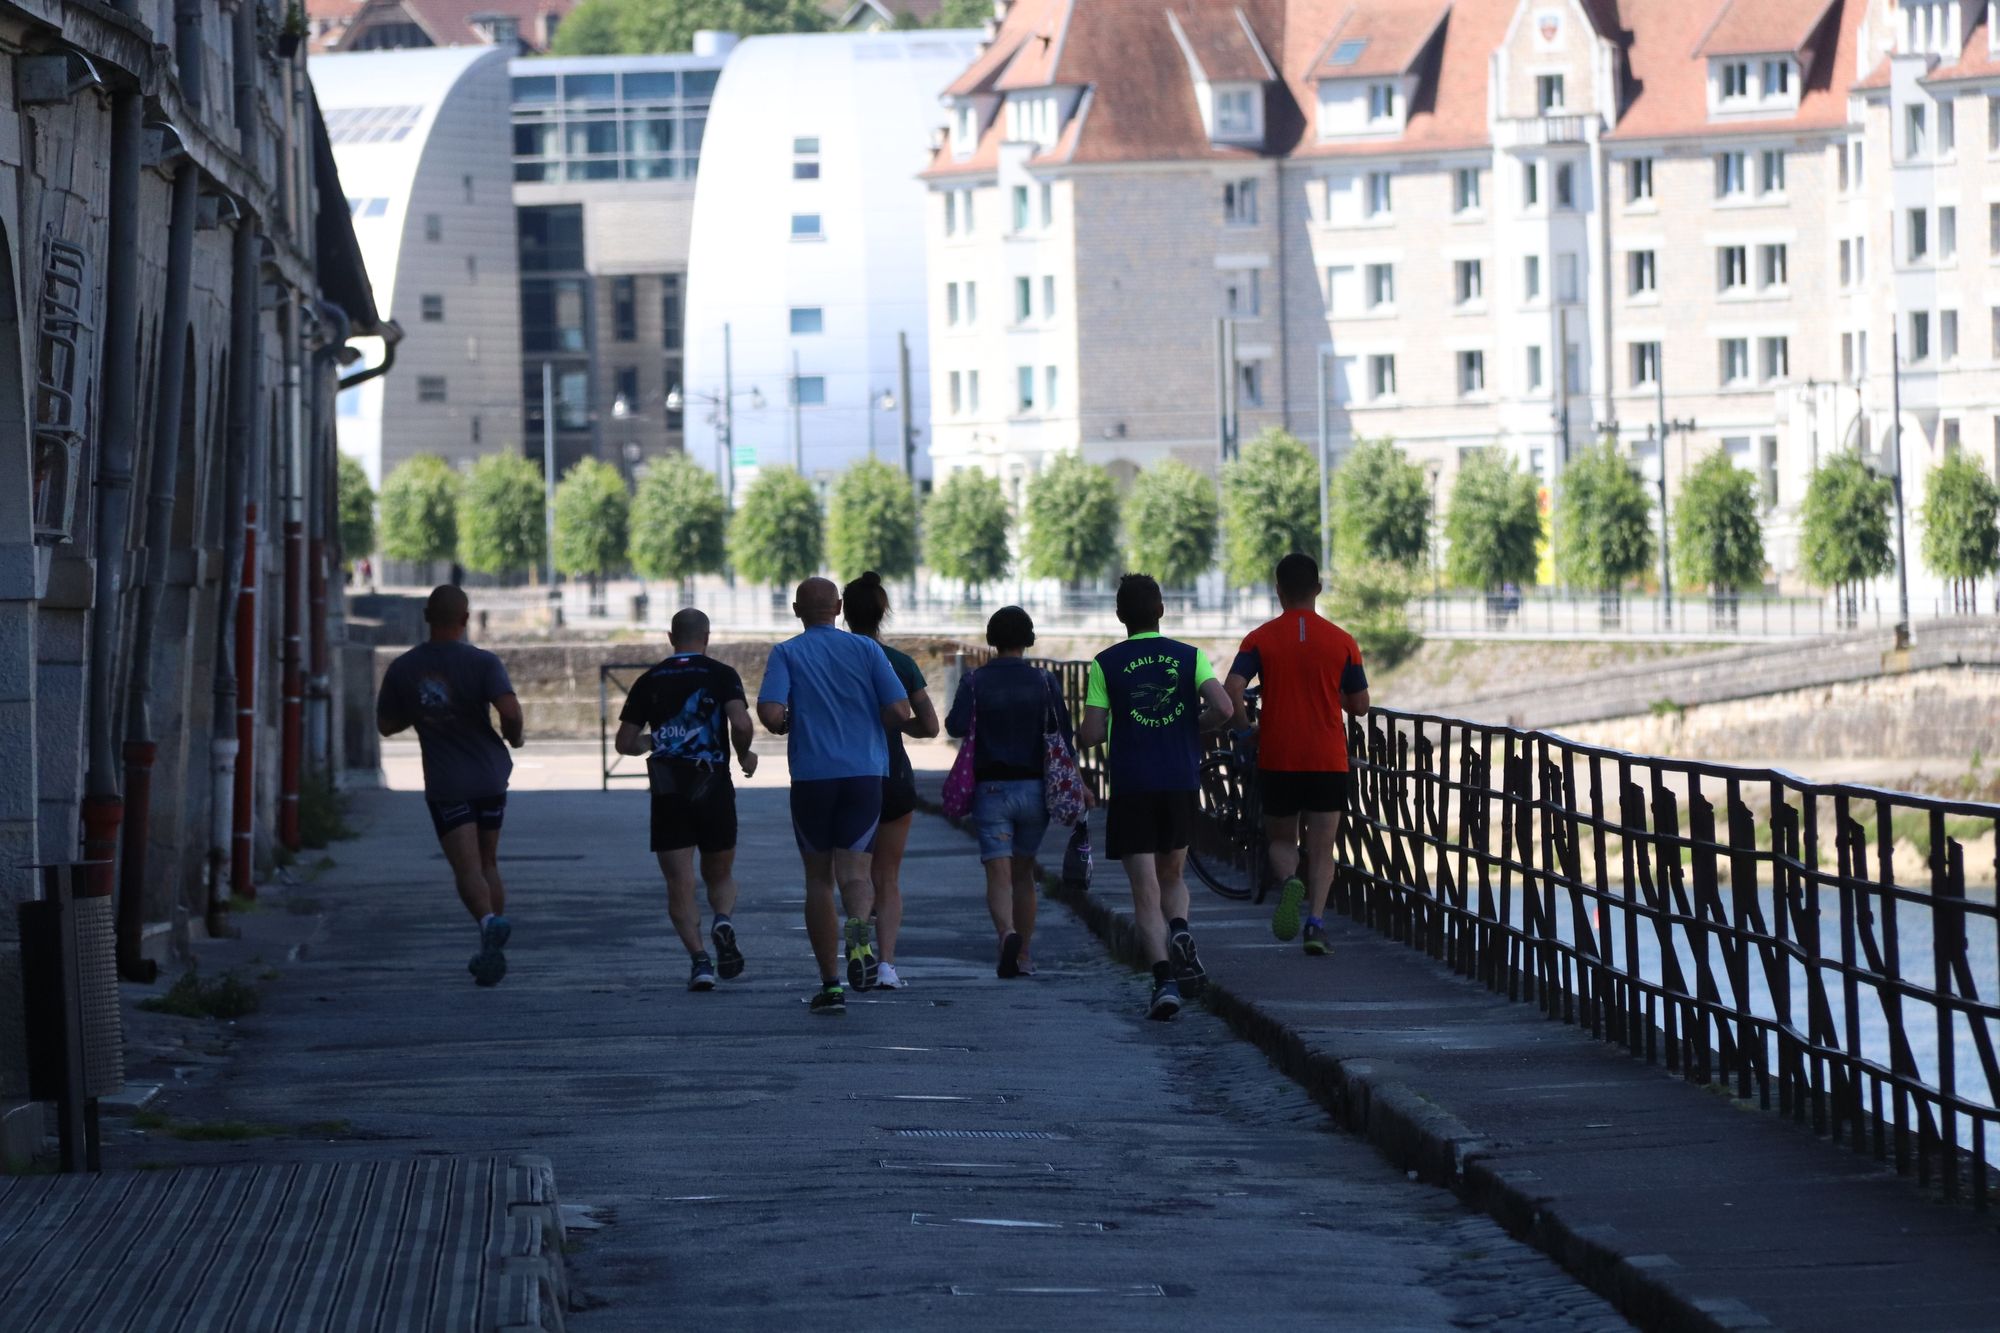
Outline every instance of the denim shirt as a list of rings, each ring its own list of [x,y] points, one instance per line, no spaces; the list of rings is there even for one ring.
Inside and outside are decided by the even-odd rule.
[[[1074,744],[1073,724],[1055,678],[1022,658],[998,657],[960,681],[944,725],[948,735],[963,739],[972,721],[975,698],[977,710],[974,757],[975,779],[981,781],[1040,779],[1043,774],[1043,749],[1046,719],[1052,710],[1061,733]]]

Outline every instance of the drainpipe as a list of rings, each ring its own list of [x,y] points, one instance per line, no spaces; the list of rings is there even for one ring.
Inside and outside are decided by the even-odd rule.
[[[331,418],[327,373],[344,350],[352,328],[346,313],[336,304],[321,302],[317,308],[323,326],[332,331],[311,355],[310,474],[317,480],[316,502],[309,507],[308,552],[308,617],[310,640],[306,706],[307,762],[314,771],[327,776],[331,769],[330,719],[331,711],[328,635],[328,581],[331,553],[328,535],[336,522],[338,499],[338,457],[327,423]]]
[[[150,821],[150,783],[158,746],[152,727],[153,648],[159,607],[166,587],[177,486],[193,252],[200,184],[199,167],[185,157],[176,168],[173,183],[155,415],[156,436],[151,460],[144,535],[145,571],[135,620],[124,753],[127,807],[117,909],[117,960],[121,977],[148,984],[157,976],[157,964],[141,957]],[[192,0],[181,0],[176,9],[177,68],[185,102],[192,107],[201,106],[203,62],[199,9]]]
[[[303,523],[304,463],[300,350],[300,311],[289,300],[280,310],[284,387],[285,424],[282,630],[282,702],[278,837],[281,845],[295,852],[301,847],[299,810],[303,745],[303,608],[304,546]]]

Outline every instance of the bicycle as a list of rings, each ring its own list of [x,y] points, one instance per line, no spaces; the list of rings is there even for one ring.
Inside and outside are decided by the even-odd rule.
[[[1263,902],[1269,890],[1260,780],[1257,769],[1253,727],[1227,731],[1200,761],[1199,821],[1188,850],[1188,865],[1214,893],[1228,900]],[[1245,693],[1246,711],[1254,724],[1259,691],[1255,687]]]

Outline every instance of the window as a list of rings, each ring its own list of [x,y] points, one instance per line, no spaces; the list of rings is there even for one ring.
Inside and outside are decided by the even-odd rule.
[[[1016,323],[1026,323],[1032,318],[1033,308],[1033,298],[1032,281],[1029,277],[1018,277],[1014,280],[1015,298],[1014,318]]]
[[[1375,84],[1369,86],[1369,123],[1378,125],[1396,120],[1396,87],[1392,84]]]
[[[1853,284],[1852,255],[1853,241],[1843,238],[1838,245],[1838,262],[1839,284],[1844,290]]]
[[[1529,255],[1524,258],[1524,299],[1531,302],[1540,299],[1542,294],[1541,261],[1539,256]]]
[[[1370,396],[1377,399],[1391,397],[1397,393],[1396,368],[1395,356],[1378,354],[1368,357]]]
[[[1996,358],[2000,358],[2000,306],[1994,306],[1991,311],[1991,348]]]
[[[980,407],[979,373],[976,369],[967,372],[966,379],[966,399],[968,412],[977,413]]]
[[[1258,108],[1253,98],[1253,89],[1217,89],[1215,96],[1215,133],[1217,137],[1237,138],[1252,137],[1258,133]]]
[[[1530,208],[1538,206],[1540,199],[1540,164],[1533,162],[1523,163],[1522,188],[1523,207]]]
[[[612,292],[613,336],[616,341],[629,342],[636,340],[636,280],[630,276],[613,277],[611,286]]]
[[[800,406],[823,406],[826,402],[826,382],[824,376],[794,376],[795,402]]]
[[[1468,305],[1483,300],[1483,265],[1481,260],[1457,260],[1455,267],[1456,300],[1459,305]]]
[[[1226,224],[1234,226],[1254,226],[1258,220],[1258,182],[1253,179],[1224,183],[1223,198]]]
[[[1906,217],[1907,257],[1910,263],[1915,263],[1924,260],[1929,254],[1928,213],[1924,208],[1907,209]]]
[[[463,201],[468,204],[476,202],[475,197],[475,177],[470,174],[464,174],[462,178],[462,193]]]
[[[1557,73],[1539,75],[1536,80],[1537,106],[1540,114],[1545,115],[1561,111],[1565,106],[1565,92],[1564,75]]]
[[[1850,190],[1850,176],[1849,155],[1844,145],[1837,154],[1837,189],[1839,193],[1844,194]]]
[[[662,347],[666,351],[677,352],[682,349],[684,329],[682,315],[681,292],[682,274],[670,273],[661,276]]]
[[[1261,317],[1261,291],[1260,272],[1254,269],[1228,271],[1225,275],[1225,313],[1232,316],[1248,318]]]
[[[478,283],[478,267],[476,254],[466,254],[465,263],[467,282]]]
[[[1653,172],[1653,160],[1648,158],[1630,160],[1626,165],[1626,198],[1629,205],[1652,201],[1654,197]]]
[[[1629,346],[1630,364],[1630,381],[1633,388],[1650,387],[1656,385],[1659,379],[1661,355],[1661,343],[1655,342],[1634,342]]]
[[[1390,264],[1369,264],[1366,270],[1366,284],[1367,302],[1370,310],[1394,305],[1396,299],[1394,266]]]
[[[1765,150],[1760,155],[1759,189],[1762,194],[1781,194],[1785,192],[1787,154],[1782,150]]]
[[[1747,248],[1743,246],[1726,246],[1719,250],[1719,287],[1725,293],[1743,289],[1749,284]]]
[[[1360,291],[1357,280],[1357,269],[1351,265],[1330,265],[1325,270],[1325,285],[1324,292],[1326,311],[1330,316],[1351,316],[1361,307]]]
[[[1904,150],[1905,159],[1922,157],[1928,148],[1927,109],[1923,103],[1913,103],[1906,108]]]
[[[1865,177],[1865,150],[1862,142],[1856,141],[1851,146],[1852,169],[1851,176],[1852,186],[1856,189],[1863,188]]]
[[[639,404],[638,372],[636,367],[625,366],[617,368],[614,375],[614,414],[620,410],[629,415],[637,411]]]
[[[953,371],[948,374],[948,395],[949,411],[951,415],[958,415],[963,411],[962,380],[961,372]]]
[[[789,313],[789,332],[794,335],[817,335],[823,333],[823,307],[791,307]]]
[[[1930,338],[1931,328],[1929,312],[1913,312],[1910,317],[1910,336],[1907,360],[1913,363],[1918,363],[1928,360],[1931,354]]]
[[[423,322],[442,322],[444,318],[444,297],[440,294],[423,294],[421,298],[421,318]]]
[[[1957,418],[1949,418],[1942,421],[1941,434],[1942,450],[1947,457],[1957,454],[1962,446],[1961,424]]]
[[[1746,382],[1750,376],[1750,356],[1748,340],[1743,338],[1729,338],[1721,341],[1721,379],[1724,387]]]
[[[1947,205],[1938,208],[1938,249],[1940,262],[1948,263],[1956,259],[1957,249],[1956,207]]]
[[[1989,153],[2000,153],[2000,94],[1989,94],[1986,100],[1987,106],[1987,145]]]
[[[1725,101],[1745,99],[1750,95],[1751,68],[1748,62],[1727,62],[1721,66],[1721,98]]]
[[[1762,62],[1762,87],[1763,95],[1766,100],[1788,98],[1790,94],[1790,62],[1781,60]]]
[[[1054,366],[1045,367],[1044,381],[1044,410],[1053,410],[1057,405],[1058,368]]]
[[[1027,231],[1030,226],[1030,201],[1028,187],[1020,185],[1012,187],[1011,193],[1013,230],[1018,233]]]
[[[794,138],[792,177],[797,180],[815,180],[820,178],[819,140],[815,137]]]
[[[1774,436],[1762,436],[1760,440],[1760,458],[1762,479],[1761,494],[1763,508],[1768,511],[1775,508],[1779,502],[1778,461],[1778,438]]]
[[[1946,310],[1939,313],[1939,352],[1941,359],[1948,362],[1956,360],[1959,352],[1959,325],[1958,312],[1954,310]]]
[[[1657,293],[1657,266],[1656,251],[1631,251],[1627,256],[1628,278],[1628,293],[1635,296]]]
[[[1954,102],[1948,100],[1938,103],[1938,152],[1940,156],[1948,157],[1955,154],[1956,146],[1956,119]]]
[[[1719,199],[1741,198],[1746,192],[1747,184],[1746,155],[1742,152],[1725,152],[1716,157],[1716,193]]]
[[[447,401],[448,395],[447,379],[442,376],[418,376],[417,381],[417,393],[418,401],[424,403],[443,403]]]
[[[1393,211],[1392,176],[1385,172],[1370,172],[1367,178],[1367,211],[1369,217],[1385,217]]]
[[[1045,182],[1039,186],[1040,222],[1042,228],[1047,229],[1053,226],[1054,205],[1053,200],[1053,185]]]
[[[440,242],[443,238],[442,218],[440,214],[430,213],[424,216],[424,237],[427,242]]]
[[[1477,213],[1481,207],[1481,174],[1478,168],[1458,168],[1454,174],[1454,211],[1459,214]]]
[[[945,298],[946,320],[947,326],[957,326],[960,319],[960,290],[958,282],[946,283]]]
[[[1468,396],[1485,392],[1484,352],[1477,350],[1466,350],[1458,352],[1458,388],[1461,396]]]
[[[1263,389],[1264,376],[1262,362],[1243,362],[1238,364],[1238,397],[1241,404],[1249,406],[1261,406],[1264,400]]]
[[[1782,288],[1788,286],[1788,246],[1784,244],[1771,244],[1759,246],[1759,275],[1760,285],[1765,288]]]
[[[1042,299],[1043,306],[1042,313],[1044,320],[1053,320],[1056,310],[1056,281],[1054,275],[1045,275],[1042,280]]]
[[[1868,334],[1865,329],[1856,333],[1856,371],[1858,375],[1865,376],[1869,373]]]
[[[1580,347],[1574,343],[1567,343],[1564,349],[1564,379],[1567,392],[1573,395],[1584,393],[1583,373],[1584,365]]]
[[[979,112],[976,104],[966,103],[958,106],[953,131],[954,151],[957,156],[969,156],[975,149],[979,132]]]
[[[976,196],[973,190],[969,189],[961,192],[961,220],[963,234],[970,236],[975,230],[975,210]]]
[[[2000,257],[2000,203],[1989,204],[1989,256]]]
[[[1562,209],[1571,209],[1575,208],[1574,168],[1572,164],[1565,163],[1557,166],[1555,174],[1555,207]]]
[[[1766,382],[1782,380],[1789,377],[1789,340],[1785,337],[1765,337],[1760,342],[1762,379]]]
[[[1016,409],[1018,413],[1027,413],[1033,411],[1035,406],[1035,372],[1033,366],[1019,366],[1017,370],[1017,400]]]
[[[1866,237],[1857,237],[1854,241],[1855,271],[1855,279],[1857,283],[1865,282],[1867,277],[1866,248]]]
[[[947,237],[956,235],[958,228],[958,191],[946,191],[944,195],[944,232]]]
[[[1544,387],[1543,348],[1531,345],[1525,349],[1526,355],[1525,377],[1526,381],[1526,390],[1531,393],[1540,391]]]
[[[977,323],[977,300],[976,283],[969,281],[964,284],[964,323],[969,326]]]
[[[1574,254],[1566,253],[1555,256],[1555,266],[1556,298],[1559,302],[1570,303],[1576,302],[1580,297],[1578,257]]]
[[[793,240],[821,239],[823,235],[821,225],[821,216],[817,214],[793,214],[790,223],[790,233]]]

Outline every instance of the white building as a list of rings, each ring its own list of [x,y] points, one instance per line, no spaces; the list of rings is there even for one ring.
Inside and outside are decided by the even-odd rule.
[[[339,447],[360,461],[375,485],[400,462],[417,453],[434,453],[459,466],[481,454],[521,448],[520,313],[508,124],[508,50],[474,46],[328,55],[311,58],[309,67],[379,308],[403,328],[394,372],[340,395],[338,416]]]
[[[938,94],[977,53],[977,34],[957,30],[756,37],[742,42],[729,61],[712,105],[696,195],[689,262],[688,344],[684,390],[687,452],[699,463],[731,473],[738,495],[759,467],[797,464],[805,475],[825,483],[849,464],[871,454],[900,464],[903,411],[920,433],[931,418],[924,253],[925,191],[918,178],[944,117]],[[897,401],[899,336],[908,339],[914,402]],[[927,441],[919,434],[914,462],[918,476],[928,476]],[[733,427],[734,460],[722,450],[723,434]],[[722,407],[727,379],[734,410]]]

